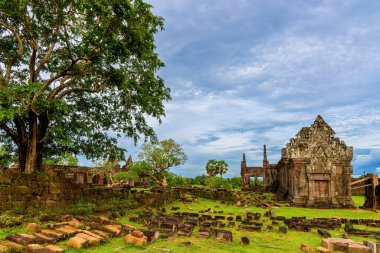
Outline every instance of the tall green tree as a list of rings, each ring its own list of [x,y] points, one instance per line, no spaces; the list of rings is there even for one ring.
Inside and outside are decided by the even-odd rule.
[[[213,160],[209,160],[206,165],[206,171],[209,176],[215,176],[219,174],[222,178],[222,175],[226,173],[228,170],[228,164],[223,160],[217,160],[211,159]]]
[[[184,164],[187,159],[187,156],[180,145],[176,143],[172,138],[167,140],[163,140],[157,143],[146,143],[142,145],[142,151],[138,156],[140,160],[144,161],[143,163],[139,163],[138,168],[140,172],[144,175],[149,177],[155,181],[155,182],[164,187],[168,186],[167,180],[168,172],[171,167],[178,166]]]
[[[41,167],[44,157],[53,156],[60,152],[76,155],[84,155],[89,159],[106,159],[111,154],[116,155],[118,160],[123,160],[124,150],[117,146],[117,138],[123,135],[133,138],[135,142],[143,135],[146,139],[155,139],[155,133],[146,121],[146,117],[157,118],[160,122],[164,112],[163,102],[170,99],[170,90],[164,86],[164,82],[156,73],[163,64],[155,51],[154,35],[163,28],[163,19],[152,14],[150,5],[140,0],[0,0],[0,116],[1,142],[16,153],[21,171],[31,172]]]

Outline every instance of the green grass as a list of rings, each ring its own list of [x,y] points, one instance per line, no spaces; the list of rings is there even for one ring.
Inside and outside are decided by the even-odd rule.
[[[214,238],[206,239],[200,239],[196,238],[197,228],[191,237],[178,237],[167,240],[160,240],[145,247],[135,247],[131,245],[126,245],[121,238],[115,239],[111,239],[111,242],[98,247],[88,248],[83,251],[70,250],[69,253],[82,252],[104,253],[113,252],[162,252],[157,249],[170,249],[174,252],[194,253],[199,252],[211,252],[216,253],[229,252],[240,253],[247,252],[270,253],[279,252],[292,253],[297,252],[301,243],[307,243],[312,247],[320,246],[322,239],[315,229],[310,232],[299,232],[288,230],[288,234],[282,234],[278,233],[278,227],[274,227],[274,232],[265,231],[259,232],[237,231],[237,224],[235,228],[225,228],[232,231],[234,239],[230,244],[218,241]],[[363,218],[380,219],[379,215],[373,212],[359,209],[318,209],[287,207],[286,206],[273,209],[277,216],[284,216],[288,218],[295,216],[305,216],[309,218],[318,217],[328,217]],[[171,207],[176,206],[180,207],[180,212],[197,212],[210,208],[217,211],[223,210],[223,214],[217,214],[220,215],[229,216],[244,215],[246,211],[259,212],[263,214],[268,209],[259,208],[252,206],[245,208],[222,204],[218,201],[203,199],[198,198],[196,202],[188,203],[175,202],[166,206],[166,210],[170,213]],[[140,210],[131,210],[127,216],[120,219],[121,222],[137,226],[142,228],[141,224],[128,222],[129,217],[136,215]],[[341,229],[329,231],[333,237],[341,237],[344,231],[342,227]],[[239,239],[243,236],[247,236],[251,242],[249,246],[242,246]],[[271,222],[268,218],[263,217],[260,221],[265,223],[264,228]],[[349,237],[359,242],[365,239],[361,237]],[[364,197],[355,197],[355,202],[363,201]],[[193,246],[188,246],[181,244],[183,242],[191,242]],[[367,229],[365,226],[357,226],[361,229]]]
[[[226,228],[226,230],[232,230],[234,240],[230,244],[218,241],[214,238],[206,239],[196,239],[197,227],[191,237],[177,237],[166,240],[161,240],[143,247],[137,247],[125,244],[124,238],[115,238],[96,247],[90,247],[80,250],[68,249],[66,253],[81,253],[88,252],[92,253],[131,252],[163,252],[158,249],[170,249],[174,252],[195,253],[201,252],[210,253],[219,253],[228,252],[241,253],[245,252],[266,253],[282,252],[287,253],[292,253],[297,252],[301,243],[306,243],[313,247],[321,246],[321,237],[314,228],[311,232],[299,232],[288,230],[288,234],[282,234],[278,233],[278,227],[275,226],[273,231],[252,232],[244,231],[237,231],[237,223],[235,228]],[[221,202],[198,198],[195,202],[187,203],[175,202],[165,206],[166,210],[170,213],[173,206],[180,207],[180,212],[198,212],[210,208],[216,211],[223,211],[223,214],[216,214],[227,216],[244,215],[246,211],[257,212],[262,213],[261,222],[265,222],[263,228],[272,222],[268,218],[262,216],[268,209],[258,208],[253,206],[245,207],[237,207],[233,205],[222,204]],[[273,209],[277,216],[284,216],[288,218],[295,216],[305,216],[309,218],[319,217],[363,218],[380,219],[380,215],[373,212],[360,209],[321,209],[301,208],[282,206],[277,208]],[[136,226],[142,228],[142,224],[129,222],[129,217],[134,216],[142,212],[142,210],[127,210],[127,216],[118,219],[120,222]],[[0,238],[4,238],[9,233],[23,232],[23,227],[10,229],[0,230]],[[343,232],[343,228],[329,231],[333,237],[341,237]],[[251,241],[250,245],[246,246],[241,245],[240,240],[242,236],[247,236]],[[356,204],[364,202],[364,197],[353,197]],[[361,237],[349,237],[352,239],[359,242],[365,239]],[[60,246],[67,249],[67,241],[57,244]],[[373,230],[375,228],[367,228],[364,226],[354,226],[361,229]],[[191,246],[184,245],[183,242],[192,242]]]

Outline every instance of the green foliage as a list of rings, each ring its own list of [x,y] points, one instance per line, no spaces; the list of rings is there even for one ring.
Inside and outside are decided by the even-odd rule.
[[[222,178],[222,175],[226,173],[228,170],[228,164],[223,160],[217,160],[211,159],[213,160],[209,160],[206,165],[206,171],[209,176],[215,176],[219,174]]]
[[[131,170],[127,171],[124,171],[118,172],[112,176],[115,181],[119,181],[119,182],[125,179],[133,180],[137,180],[139,178],[139,174],[134,171],[135,170]]]
[[[72,154],[68,152],[65,152],[65,153],[54,155],[44,160],[44,164],[53,165],[63,165],[78,166],[79,162],[78,163],[78,158]]]
[[[18,226],[23,223],[19,217],[12,216],[14,215],[2,214],[4,215],[0,215],[0,228],[11,227]]]
[[[188,178],[176,175],[172,173],[170,173],[167,178],[168,184],[168,185],[173,186],[184,186],[191,185],[193,181],[191,178]]]
[[[191,179],[191,184],[194,185],[205,186],[206,184],[206,182],[207,176],[202,174],[203,175],[197,176],[196,177]]]
[[[163,140],[157,143],[146,143],[142,145],[142,151],[138,156],[141,160],[145,162],[140,165],[140,170],[143,171],[143,174],[153,179],[157,183],[163,186],[167,186],[166,178],[168,172],[171,167],[180,165],[184,164],[187,159],[187,156],[183,150],[181,146],[171,139]]]
[[[89,215],[93,214],[94,211],[97,210],[97,206],[96,204],[84,201],[80,201],[71,209],[71,213],[79,215]]]
[[[0,166],[4,166],[7,167],[12,164],[12,163],[16,161],[16,159],[14,153],[12,153],[12,150],[8,147],[10,146],[5,145],[1,145],[0,148]]]
[[[150,117],[155,118],[160,122],[164,112],[164,101],[170,100],[170,91],[164,84],[164,80],[157,75],[157,71],[164,66],[155,51],[155,34],[163,28],[163,18],[153,15],[150,5],[140,0],[82,0],[80,1],[0,1],[0,127],[1,131],[0,141],[14,152],[26,157],[26,151],[19,147],[26,147],[35,143],[38,154],[43,154],[47,158],[62,154],[84,155],[89,159],[108,158],[112,153],[119,160],[124,158],[124,149],[117,146],[117,138],[123,135],[132,138],[137,142],[143,134],[146,140],[155,140],[156,136],[146,119]],[[36,127],[29,131],[30,126]],[[116,133],[116,137],[109,134]]]
[[[212,176],[213,177],[208,177],[206,180],[206,186],[210,187],[211,188],[224,188],[228,189],[232,188],[227,179],[224,179],[220,177]]]

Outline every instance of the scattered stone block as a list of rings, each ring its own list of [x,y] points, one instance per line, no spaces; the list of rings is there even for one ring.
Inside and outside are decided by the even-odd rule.
[[[326,230],[318,228],[317,230],[318,232],[321,236],[330,238],[331,236],[331,234]]]
[[[65,249],[63,249],[55,245],[53,245],[51,244],[44,247],[48,250],[49,250],[49,253],[64,253],[65,251]]]
[[[106,225],[102,228],[105,228],[103,229],[110,233],[114,236],[119,236],[121,234],[122,230],[120,225]]]
[[[279,228],[279,232],[282,233],[287,233],[287,228],[284,226],[280,226]]]
[[[330,253],[330,250],[326,248],[320,246],[316,248],[317,251],[321,253]]]
[[[379,247],[376,243],[368,241],[364,241],[363,244],[369,248],[370,248],[371,252],[372,253],[378,253],[376,252],[380,251],[380,244]]]
[[[350,244],[349,243],[348,248],[346,252],[351,253],[371,253],[371,249],[370,248],[366,246],[361,244],[356,243],[354,244]]]
[[[306,243],[302,243],[300,246],[300,251],[305,252],[310,252],[310,246],[307,244]]]
[[[136,230],[134,230],[133,232],[132,230],[132,234],[131,232],[132,236],[139,238],[142,238],[144,235],[144,233],[140,231]]]
[[[36,223],[28,223],[26,227],[26,229],[33,232],[37,232],[41,231],[41,227]]]
[[[68,247],[77,249],[81,249],[81,248],[85,247],[88,242],[86,239],[79,237],[73,237],[68,240]]]
[[[76,228],[82,228],[86,226],[81,222],[75,219],[74,219],[70,221],[68,221],[68,225]]]
[[[349,239],[339,238],[328,238],[322,240],[322,245],[323,247],[328,249],[329,251],[333,251],[338,249],[339,248],[349,248],[343,245],[345,244],[346,245],[355,243],[355,242]],[[337,248],[337,249],[335,248],[336,246]]]
[[[233,238],[232,233],[231,231],[223,230],[216,230],[216,239],[220,241],[228,242],[232,242]]]
[[[248,237],[247,236],[243,236],[241,239],[241,243],[244,245],[249,245],[250,243],[250,241]]]
[[[61,221],[64,222],[72,221],[74,219],[72,215],[62,215],[61,217]]]
[[[55,243],[57,240],[53,238],[51,238],[41,233],[37,233],[33,235],[37,237],[39,242],[44,243]]]
[[[78,232],[62,227],[60,227],[55,230],[65,235],[65,237],[69,237],[73,236]]]
[[[27,234],[11,234],[13,235],[8,235],[6,238],[7,240],[21,245],[26,246],[30,244],[34,244],[36,241],[36,237],[32,235],[24,236]]]
[[[135,237],[131,234],[130,234],[125,237],[125,242],[127,243],[131,243],[136,246],[140,246],[148,244],[147,243],[147,237],[144,236],[143,238],[139,238]]]
[[[38,244],[30,244],[28,245],[27,245],[25,249],[25,253],[50,253],[49,250]]]
[[[66,236],[65,235],[57,231],[45,229],[46,230],[41,230],[40,233],[45,235],[46,236],[51,237],[57,239],[62,239]]]
[[[99,235],[86,230],[83,230],[82,233],[84,233],[90,236],[98,239],[102,241],[102,240],[106,239],[106,238]]]
[[[147,235],[148,241],[149,242],[153,242],[159,239],[160,237],[160,233],[158,231],[154,230],[139,230],[143,232],[146,237]]]
[[[100,223],[106,225],[112,225],[113,222],[109,219],[105,217],[99,217]]]
[[[96,238],[84,233],[79,233],[75,236],[78,237],[82,238],[88,241],[91,246],[95,246],[100,244],[100,239]]]
[[[110,236],[111,235],[103,231],[97,230],[92,230],[92,233],[96,234],[106,239],[108,239]]]

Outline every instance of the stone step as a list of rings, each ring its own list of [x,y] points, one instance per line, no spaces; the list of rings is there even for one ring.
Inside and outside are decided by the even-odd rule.
[[[75,236],[77,237],[73,237],[68,240],[68,247],[77,249],[81,249],[86,246],[87,243],[88,245],[88,241],[86,239],[79,237]]]
[[[8,235],[6,238],[7,240],[15,243],[20,244],[24,246],[28,246],[27,245],[36,243],[37,239],[38,238],[33,235],[27,234],[11,234],[13,235]]]
[[[79,229],[75,227],[68,225],[67,225],[62,228],[64,228],[78,233],[82,231],[82,229]]]
[[[27,245],[25,249],[25,253],[50,253],[49,250],[38,244],[30,244],[28,245]]]
[[[64,253],[65,251],[65,249],[63,249],[55,245],[51,245],[53,244],[45,246],[45,248],[49,250],[49,253]]]
[[[111,235],[115,237],[121,235],[122,229],[123,228],[119,225],[106,225],[102,227],[102,230],[106,231],[108,233],[113,234]]]
[[[78,237],[82,238],[88,241],[91,246],[95,246],[100,244],[100,239],[96,238],[84,233],[79,233],[75,236]]]
[[[74,236],[77,232],[63,227],[60,227],[55,230],[65,235],[65,237],[70,237]]]
[[[106,239],[110,238],[112,236],[108,233],[103,231],[97,230],[91,230],[91,232],[100,236]]]
[[[37,233],[33,235],[36,236],[38,238],[38,242],[43,243],[54,243],[58,240],[57,239],[51,238],[41,233]]]
[[[103,237],[90,231],[84,230],[81,232],[84,233],[88,235],[98,239],[102,241],[103,241],[109,237],[105,238],[107,237]]]
[[[58,240],[64,239],[65,237],[66,236],[62,233],[54,230],[44,229],[40,231],[40,233],[48,237],[57,239]]]

